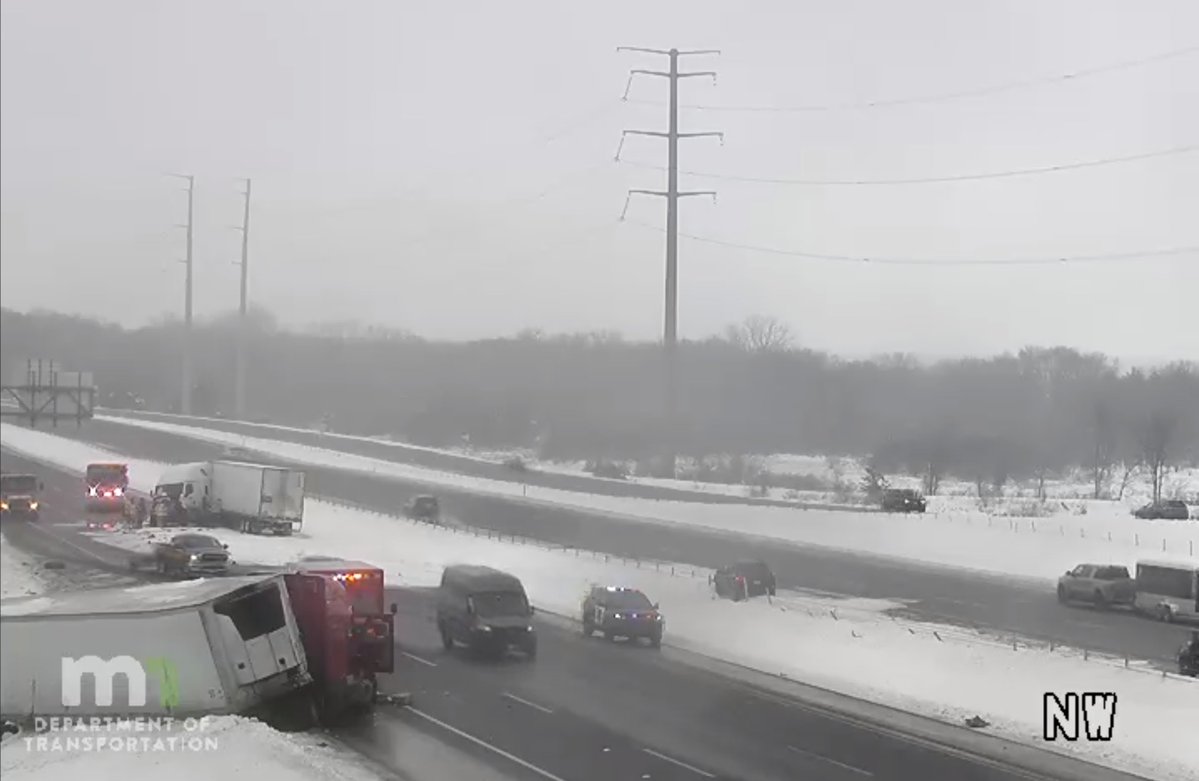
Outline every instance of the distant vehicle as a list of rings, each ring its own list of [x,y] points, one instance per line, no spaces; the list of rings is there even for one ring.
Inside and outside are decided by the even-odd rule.
[[[652,603],[641,590],[626,587],[594,586],[583,601],[582,610],[583,635],[591,637],[598,629],[609,641],[621,636],[633,640],[646,637],[654,648],[660,647],[664,628],[664,620],[656,603]]]
[[[927,505],[925,498],[917,491],[913,489],[885,489],[881,501],[882,511],[887,512],[920,513],[925,512]]]
[[[1136,594],[1135,607],[1140,612],[1167,622],[1199,619],[1199,566],[1192,563],[1161,561],[1139,561],[1136,566]]]
[[[767,565],[761,561],[743,561],[717,570],[711,579],[718,597],[740,601],[751,597],[766,595],[774,596],[776,592],[776,578]]]
[[[1065,603],[1072,600],[1089,601],[1097,607],[1107,607],[1113,605],[1134,605],[1136,598],[1136,583],[1126,567],[1121,565],[1080,564],[1059,578],[1057,586],[1057,597],[1059,602]]]
[[[241,446],[228,446],[223,452],[223,457],[230,460],[251,461],[258,456],[253,451]]]
[[[119,521],[110,516],[102,516],[100,517],[89,517],[85,519],[85,530],[90,531],[116,531],[120,526]]]
[[[405,507],[405,516],[411,519],[432,523],[440,523],[440,510],[438,498],[431,495],[420,495],[413,498]]]
[[[88,512],[122,512],[124,508],[124,498],[129,486],[128,465],[123,463],[92,463],[87,466],[85,476],[85,507]]]
[[[12,473],[0,475],[0,515],[7,517],[19,517],[37,521],[39,515],[39,504],[38,495],[45,485],[33,475]]]
[[[282,467],[233,461],[212,461],[175,465],[167,468],[160,476],[154,490],[154,509],[152,515],[157,525],[178,525],[225,526],[253,534],[267,533],[289,535],[301,527],[303,517],[305,472]]]
[[[475,565],[453,565],[445,568],[440,585],[436,613],[436,622],[445,650],[451,650],[456,643],[463,643],[472,650],[494,656],[503,656],[511,648],[519,649],[530,659],[536,658],[537,638],[532,622],[533,611],[519,578],[490,567]]]
[[[215,538],[207,535],[189,533],[176,535],[168,542],[155,544],[154,555],[156,567],[160,573],[170,575],[223,575],[228,573],[231,564],[227,546]]]
[[[1177,500],[1164,500],[1156,503],[1151,502],[1137,509],[1132,513],[1135,517],[1143,519],[1186,520],[1190,517],[1189,510],[1185,502]]]

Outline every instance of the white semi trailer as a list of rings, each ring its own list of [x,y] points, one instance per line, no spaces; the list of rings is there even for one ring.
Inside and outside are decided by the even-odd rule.
[[[264,533],[289,534],[300,529],[303,521],[305,475],[303,471],[276,466],[234,461],[211,461],[175,465],[163,471],[154,490],[155,520],[184,524],[225,526],[256,534]]]
[[[244,712],[313,683],[283,575],[190,581],[178,584],[99,589],[9,600],[0,603],[0,716],[15,720],[67,716],[180,716]]]

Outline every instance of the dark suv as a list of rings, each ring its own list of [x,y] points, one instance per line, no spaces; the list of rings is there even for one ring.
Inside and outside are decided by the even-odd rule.
[[[1135,517],[1145,519],[1189,520],[1189,511],[1185,502],[1177,500],[1165,500],[1155,503],[1151,502],[1133,512]]]
[[[665,622],[658,610],[658,605],[650,601],[643,592],[632,588],[596,586],[592,588],[583,602],[582,609],[583,634],[589,638],[596,630],[601,631],[606,639],[611,640],[617,637],[625,637],[635,641],[639,638],[647,638],[654,649],[660,647]]]
[[[405,513],[408,518],[430,523],[439,523],[440,517],[439,501],[435,496],[427,495],[421,495],[413,498],[405,507]]]
[[[881,505],[884,512],[924,513],[927,505],[925,498],[917,491],[913,489],[886,489],[883,494]]]
[[[774,596],[776,592],[776,580],[774,575],[763,561],[744,561],[717,570],[711,578],[717,596],[739,601],[752,597],[766,595]]]

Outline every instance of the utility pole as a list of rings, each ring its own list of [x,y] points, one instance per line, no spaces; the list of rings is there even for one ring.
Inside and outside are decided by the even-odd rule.
[[[246,416],[246,380],[248,329],[248,258],[251,191],[251,179],[245,180],[243,224],[240,228],[242,235],[242,244],[240,266],[240,296],[235,385],[235,409],[237,419],[244,420]]]
[[[186,265],[185,288],[185,326],[182,361],[181,386],[181,414],[188,415],[192,414],[193,360],[193,236],[194,201],[194,175],[170,174],[187,182],[186,191],[188,195],[186,224],[177,226],[186,229],[186,258],[182,262]]]
[[[677,434],[677,285],[678,198],[705,195],[715,198],[715,191],[678,191],[678,142],[679,138],[718,137],[723,144],[723,133],[716,131],[680,133],[678,129],[678,79],[706,76],[716,79],[716,71],[679,72],[678,65],[679,56],[706,55],[719,55],[719,50],[662,50],[634,47],[618,47],[617,51],[637,52],[669,57],[669,71],[631,69],[624,96],[626,100],[635,75],[645,75],[666,78],[669,83],[668,131],[623,130],[616,156],[618,161],[627,135],[641,135],[667,138],[668,145],[667,189],[663,191],[633,189],[629,190],[621,220],[627,211],[632,195],[637,194],[664,197],[667,203],[666,227],[664,355],[665,361],[665,407],[667,446],[666,470],[674,477],[678,449]]]

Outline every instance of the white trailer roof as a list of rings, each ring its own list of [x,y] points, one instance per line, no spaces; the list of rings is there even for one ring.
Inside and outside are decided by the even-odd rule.
[[[0,619],[44,616],[125,615],[129,614],[165,612],[203,605],[247,585],[261,583],[279,576],[256,576],[226,577],[151,584],[128,587],[95,589],[5,600],[0,601]]]

